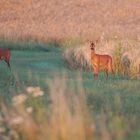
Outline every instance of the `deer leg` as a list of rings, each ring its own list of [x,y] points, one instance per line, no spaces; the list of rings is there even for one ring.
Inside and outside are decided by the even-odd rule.
[[[8,67],[11,69],[10,64],[8,60],[5,60],[5,62],[6,62]]]
[[[108,69],[105,69],[106,76],[108,79]]]
[[[115,73],[113,69],[111,69],[112,75],[115,76]]]
[[[94,67],[93,70],[94,68],[94,79],[96,80],[98,76],[98,68]]]
[[[115,75],[115,73],[112,67],[112,59],[108,66],[109,71],[111,72],[114,77]]]

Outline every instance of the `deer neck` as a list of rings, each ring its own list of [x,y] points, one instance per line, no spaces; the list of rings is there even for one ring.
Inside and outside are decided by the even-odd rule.
[[[91,55],[96,55],[95,50],[91,50]]]

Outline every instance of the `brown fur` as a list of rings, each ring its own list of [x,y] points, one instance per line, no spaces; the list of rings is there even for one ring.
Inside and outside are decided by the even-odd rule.
[[[108,55],[104,55],[96,54],[95,51],[95,45],[92,41],[91,43],[91,47],[90,45],[91,49],[91,61],[93,69],[94,74],[94,78],[96,78],[98,76],[98,72],[101,70],[104,70],[106,74],[107,78],[108,76],[108,71],[112,72],[113,76],[114,75],[114,71],[112,67],[112,57]]]
[[[7,48],[0,48],[0,60],[4,60],[7,64],[10,69],[10,62],[9,64],[10,58],[10,50]]]

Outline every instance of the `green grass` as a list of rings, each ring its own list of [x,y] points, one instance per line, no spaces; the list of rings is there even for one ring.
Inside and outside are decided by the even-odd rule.
[[[0,47],[5,48],[9,48],[11,50],[20,50],[25,51],[23,50],[34,51],[48,51],[54,49],[54,46],[58,46],[57,41],[52,40],[48,40],[47,43],[43,43],[38,41],[32,40],[11,40],[0,38]]]
[[[113,77],[110,74],[107,80],[104,73],[100,73],[98,78],[95,82],[92,72],[81,71],[77,70],[70,70],[66,68],[65,63],[62,58],[62,49],[56,48],[51,44],[46,47],[48,51],[36,50],[32,51],[26,50],[11,50],[11,72],[3,61],[0,62],[0,96],[10,104],[11,99],[15,94],[19,94],[25,91],[26,86],[40,86],[45,92],[45,98],[33,99],[31,102],[27,100],[27,104],[32,104],[39,107],[44,106],[49,103],[48,94],[48,88],[46,80],[52,79],[54,74],[59,76],[64,72],[68,78],[70,82],[72,79],[76,86],[77,80],[77,76],[79,72],[82,77],[83,81],[83,87],[85,91],[88,103],[88,107],[89,106],[95,118],[102,112],[104,112],[107,118],[111,117],[110,116],[110,111],[113,117],[114,116],[119,114],[125,118],[125,122],[131,130],[131,133],[129,133],[129,139],[135,138],[136,140],[139,136],[140,124],[140,108],[139,110],[140,102],[140,91],[139,80],[131,79],[125,77],[121,77],[117,76]],[[60,81],[61,84],[61,78]]]

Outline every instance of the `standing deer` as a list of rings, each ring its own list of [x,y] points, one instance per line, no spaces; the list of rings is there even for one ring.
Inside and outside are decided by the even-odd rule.
[[[94,78],[95,80],[98,76],[98,72],[101,70],[104,70],[106,74],[107,78],[108,76],[108,71],[111,71],[113,75],[115,75],[114,71],[112,67],[112,57],[108,55],[104,55],[96,54],[95,49],[95,43],[91,42],[90,46],[91,52],[91,61],[93,69],[94,74]]]
[[[0,48],[0,60],[4,60],[7,64],[10,69],[10,62],[9,64],[10,58],[10,50],[7,48]]]

